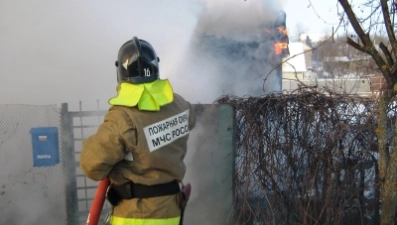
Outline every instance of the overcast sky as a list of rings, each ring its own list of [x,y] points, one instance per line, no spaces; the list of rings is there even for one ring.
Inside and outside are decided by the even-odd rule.
[[[178,72],[178,66],[183,60],[198,18],[204,8],[212,8],[213,18],[218,19],[215,15],[224,15],[226,8],[237,14],[232,16],[237,21],[251,16],[248,5],[264,2],[266,7],[273,10],[282,9],[287,12],[287,26],[292,37],[296,31],[297,23],[308,33],[331,32],[333,26],[338,22],[336,1],[312,0],[264,0],[260,1],[248,0],[220,0],[216,1],[204,0],[146,0],[120,0],[116,1],[94,0],[72,0],[68,1],[54,0],[0,0],[0,104],[58,104],[65,102],[76,106],[80,100],[91,109],[100,101],[100,108],[104,109],[108,107],[107,100],[115,95],[116,81],[116,71],[114,65],[119,47],[133,35],[151,42],[161,59],[160,66],[161,78],[170,78],[171,84],[175,79],[184,79]],[[219,96],[205,96],[205,90],[199,93],[191,94],[188,100],[194,103],[210,103]],[[196,81],[189,80],[174,87],[175,91],[182,94],[189,92],[189,87],[200,81],[198,77]]]

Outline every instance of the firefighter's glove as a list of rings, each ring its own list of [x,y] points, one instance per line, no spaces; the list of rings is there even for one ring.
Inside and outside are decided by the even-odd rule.
[[[117,206],[122,199],[121,194],[120,196],[119,192],[114,189],[114,185],[112,183],[108,188],[107,190],[106,197],[109,202],[112,206]]]

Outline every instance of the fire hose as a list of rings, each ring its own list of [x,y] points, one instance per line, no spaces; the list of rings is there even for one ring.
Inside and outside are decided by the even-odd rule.
[[[107,189],[110,184],[110,181],[107,177],[99,182],[98,187],[95,194],[88,216],[86,223],[86,225],[98,225],[104,203],[105,202],[106,194]]]
[[[190,197],[191,191],[191,184],[189,183],[187,184],[182,186],[181,199],[181,205],[180,203],[181,210],[181,214],[180,225],[183,225],[184,213],[187,203]]]

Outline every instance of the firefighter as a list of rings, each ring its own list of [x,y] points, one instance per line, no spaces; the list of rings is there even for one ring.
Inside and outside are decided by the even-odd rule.
[[[134,37],[121,46],[116,63],[117,71],[117,96],[109,100],[110,108],[96,133],[84,140],[80,160],[80,167],[86,176],[91,179],[97,181],[107,178],[112,182],[107,191],[107,199],[113,206],[113,210],[110,220],[110,224],[115,225],[143,224],[148,225],[177,225],[181,223],[181,184],[185,174],[186,168],[183,160],[186,154],[189,132],[195,125],[195,116],[191,104],[178,94],[174,93],[168,79],[159,79],[159,59],[153,47],[147,41]]]

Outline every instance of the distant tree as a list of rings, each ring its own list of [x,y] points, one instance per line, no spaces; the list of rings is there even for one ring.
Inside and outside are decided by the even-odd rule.
[[[345,75],[351,74],[364,77],[377,72],[374,62],[368,55],[364,53],[359,51],[347,44],[345,38],[327,38],[317,44],[317,46],[313,52],[313,59],[317,64],[321,64],[322,70],[328,74],[328,78],[341,77]]]
[[[309,36],[306,36],[305,44],[312,48],[313,48],[313,44],[312,41]]]
[[[380,73],[383,75],[385,82],[384,88],[380,94],[378,106],[377,135],[379,148],[378,153],[379,186],[381,206],[381,212],[380,225],[387,225],[395,224],[396,219],[397,197],[397,140],[396,136],[397,128],[397,124],[394,125],[393,135],[389,134],[387,126],[389,116],[396,116],[387,114],[389,108],[391,104],[395,104],[394,100],[396,95],[397,85],[397,47],[396,32],[394,24],[394,16],[397,6],[396,1],[392,0],[368,0],[363,6],[353,8],[361,11],[354,11],[352,6],[349,0],[338,0],[353,29],[357,36],[358,40],[355,40],[347,36],[347,43],[356,49],[369,55],[374,61]],[[371,37],[371,34],[384,32],[389,39],[376,42],[374,37]],[[363,16],[364,12],[369,13]],[[368,6],[367,10],[363,9]]]
[[[298,23],[296,26],[296,31],[295,35],[296,37],[296,41],[301,42],[302,42],[301,36],[306,32],[306,30],[301,23]]]

